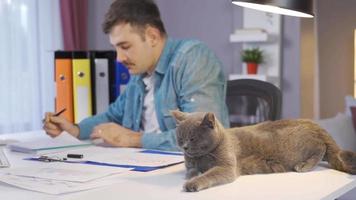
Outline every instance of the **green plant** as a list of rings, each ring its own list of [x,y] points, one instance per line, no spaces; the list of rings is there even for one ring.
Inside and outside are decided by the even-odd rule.
[[[241,54],[241,58],[243,62],[249,63],[250,62],[259,64],[263,62],[263,51],[258,48],[253,48],[251,49],[244,49]]]

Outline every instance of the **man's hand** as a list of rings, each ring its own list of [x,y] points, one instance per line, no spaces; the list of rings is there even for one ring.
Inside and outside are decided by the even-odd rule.
[[[65,131],[69,133],[75,137],[78,137],[79,135],[79,127],[66,120],[64,117],[58,116],[54,116],[54,113],[47,112],[46,114],[45,112],[45,117],[44,121],[43,128],[46,132],[46,133],[52,137],[56,137],[56,136],[60,135],[61,132]]]
[[[90,139],[96,139],[100,138],[104,140],[104,142],[110,145],[120,147],[134,147],[138,148],[142,147],[141,140],[142,134],[131,130],[114,123],[105,123],[99,125],[94,128],[92,133],[90,137],[92,138]]]

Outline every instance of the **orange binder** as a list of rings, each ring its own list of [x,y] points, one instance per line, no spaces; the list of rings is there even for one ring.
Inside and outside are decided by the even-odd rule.
[[[71,52],[60,51],[56,51],[55,54],[55,75],[56,89],[55,108],[56,112],[58,112],[66,107],[66,111],[62,114],[68,121],[73,122],[74,122],[73,107],[73,93],[72,70],[72,56]]]

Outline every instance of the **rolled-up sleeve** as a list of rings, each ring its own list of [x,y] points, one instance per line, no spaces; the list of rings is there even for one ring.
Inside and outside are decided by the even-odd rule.
[[[119,96],[120,97],[116,99],[116,101],[111,104],[106,112],[90,117],[87,118],[83,120],[78,124],[80,131],[79,139],[88,139],[94,127],[102,123],[113,122],[117,123],[118,124],[122,124],[122,120],[124,113],[124,107],[126,96],[125,98],[126,94],[124,91],[123,94]]]

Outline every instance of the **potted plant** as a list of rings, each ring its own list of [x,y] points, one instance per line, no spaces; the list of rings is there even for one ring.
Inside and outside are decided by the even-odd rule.
[[[258,48],[253,48],[251,49],[244,49],[241,54],[242,61],[246,63],[247,67],[247,73],[250,74],[257,74],[258,65],[263,62],[263,51]]]

